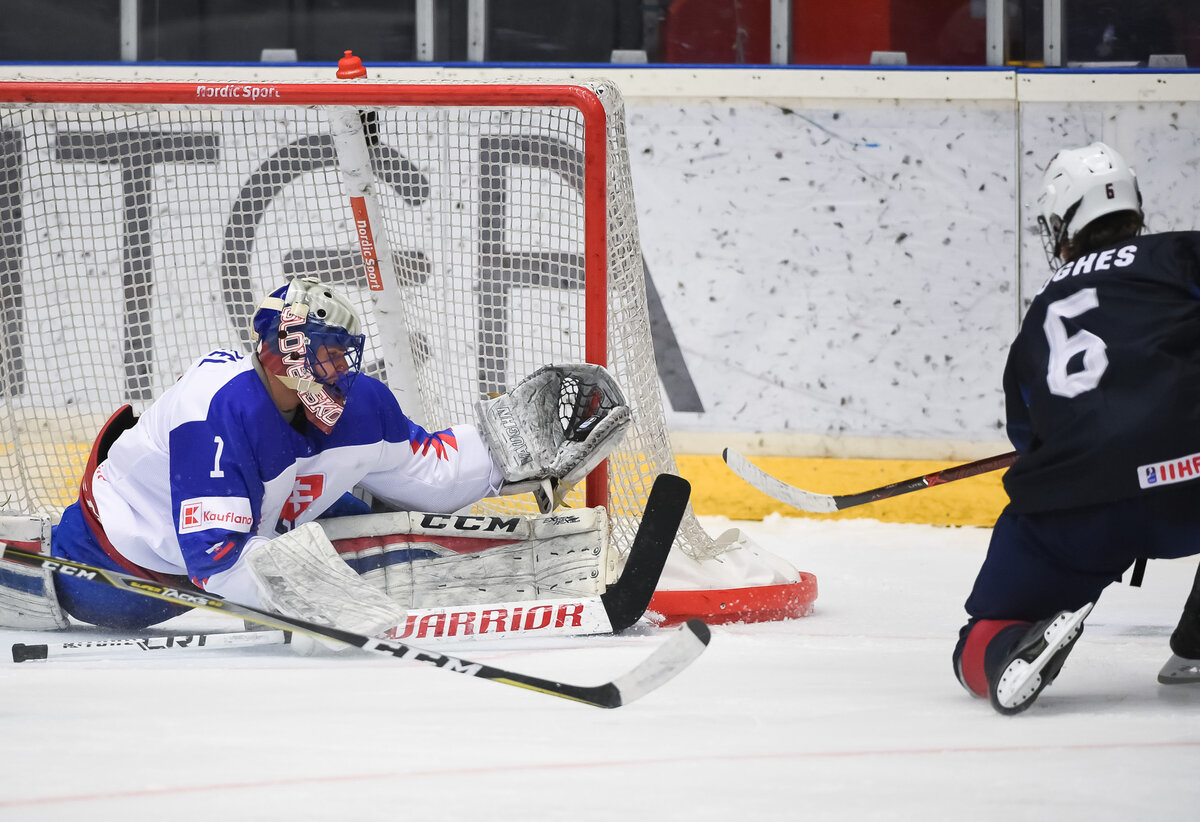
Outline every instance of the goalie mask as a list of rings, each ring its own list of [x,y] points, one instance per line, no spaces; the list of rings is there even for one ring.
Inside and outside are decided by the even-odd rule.
[[[1037,201],[1038,223],[1047,257],[1052,267],[1057,267],[1056,260],[1061,260],[1064,245],[1072,240],[1086,226],[1101,217],[1123,211],[1141,215],[1141,196],[1134,172],[1117,152],[1103,143],[1097,142],[1083,148],[1061,151],[1052,158],[1043,178],[1042,191]]]
[[[264,299],[253,317],[257,356],[264,369],[297,394],[308,420],[328,434],[340,418],[359,370],[365,337],[361,333],[358,317],[348,300],[315,278],[306,277],[294,280]]]

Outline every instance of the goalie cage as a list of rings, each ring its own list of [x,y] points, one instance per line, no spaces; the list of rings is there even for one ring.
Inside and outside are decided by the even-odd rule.
[[[660,396],[626,145],[623,103],[615,86],[605,81],[569,85],[352,82],[0,82],[0,147],[0,508],[57,515],[74,499],[91,440],[111,411],[126,402],[140,412],[196,358],[218,348],[250,347],[250,318],[259,298],[290,276],[315,274],[356,300],[368,338],[363,370],[389,382],[409,416],[431,430],[474,419],[473,404],[549,362],[587,361],[607,365],[627,394],[635,423],[619,449],[566,502],[608,508],[614,546],[627,552],[652,482],[662,472],[677,473]],[[816,596],[815,578],[758,549],[736,530],[712,540],[688,510],[650,614],[666,624],[697,616],[710,622],[771,620],[807,615]],[[476,513],[534,513],[532,496],[486,500]]]

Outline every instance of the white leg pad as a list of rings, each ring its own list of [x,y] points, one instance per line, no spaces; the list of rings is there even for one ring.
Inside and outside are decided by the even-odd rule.
[[[447,515],[407,512],[342,518],[325,522],[326,531],[349,564],[362,568],[364,577],[405,608],[429,608],[600,595],[617,576],[617,552],[611,552],[604,508],[563,511],[538,517]],[[414,550],[431,551],[439,556],[408,561],[405,554]]]
[[[358,575],[340,558],[319,524],[314,521],[256,547],[246,555],[246,564],[259,589],[264,607],[278,613],[323,625],[374,637],[404,622],[406,611]]]
[[[0,562],[0,627],[36,630],[61,630],[71,626],[57,599],[52,571],[25,567],[12,562]],[[50,556],[50,523],[48,517],[40,516],[0,513],[0,543],[34,553]]]

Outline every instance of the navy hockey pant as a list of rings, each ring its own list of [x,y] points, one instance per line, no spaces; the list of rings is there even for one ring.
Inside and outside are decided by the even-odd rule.
[[[953,656],[955,671],[963,685],[974,694],[987,696],[987,671],[999,665],[1031,623],[1097,600],[1104,588],[1116,581],[1139,558],[1177,558],[1200,553],[1200,495],[1193,490],[1161,489],[1167,493],[1150,492],[1129,499],[1076,509],[1022,514],[1005,509],[995,525],[987,554],[965,606],[970,619],[962,629]]]
[[[55,584],[60,603],[66,612],[80,621],[101,627],[131,630],[145,628],[186,612],[191,609],[101,584],[63,575],[56,575]],[[77,502],[65,509],[59,523],[52,530],[52,555],[61,557],[105,569],[127,573],[111,559],[97,541],[86,523]]]

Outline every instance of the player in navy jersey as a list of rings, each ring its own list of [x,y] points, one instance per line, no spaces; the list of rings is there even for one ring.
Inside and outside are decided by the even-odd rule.
[[[956,674],[963,686],[1005,715],[1026,710],[1057,675],[1083,628],[1083,621],[1104,588],[1149,558],[1179,558],[1200,552],[1200,232],[1143,233],[1142,201],[1134,173],[1116,151],[1101,143],[1058,153],[1047,167],[1038,204],[1040,225],[1053,273],[1032,302],[1010,351],[1004,375],[1008,435],[1020,455],[1003,480],[1011,502],[997,520],[986,558],[965,606],[969,616],[953,655]],[[1171,640],[1172,656],[1158,677],[1162,682],[1200,681],[1200,574]]]
[[[51,554],[176,585],[193,585],[233,601],[361,633],[374,634],[402,622],[405,609],[350,571],[313,520],[333,514],[367,512],[349,492],[358,487],[397,509],[448,513],[492,495],[523,490],[522,481],[576,480],[597,464],[620,437],[629,418],[626,406],[610,402],[601,421],[584,431],[562,431],[536,416],[538,391],[554,384],[538,372],[523,383],[521,398],[497,397],[506,423],[499,431],[481,411],[481,421],[430,433],[406,417],[386,385],[358,370],[364,343],[355,310],[343,296],[315,279],[302,277],[277,290],[262,302],[253,318],[255,351],[218,350],[201,357],[137,419],[127,406],[113,416],[98,438],[84,472],[79,501],[67,508],[52,534]],[[179,614],[179,606],[59,575],[40,601],[10,585],[17,612],[47,610],[41,627],[67,627],[64,612],[81,621],[105,627],[142,628]],[[512,441],[537,451],[512,454]],[[15,627],[33,625],[18,612]],[[4,623],[4,592],[0,591],[0,625]]]

